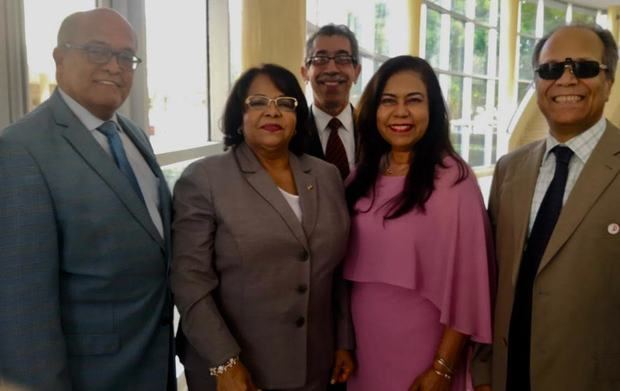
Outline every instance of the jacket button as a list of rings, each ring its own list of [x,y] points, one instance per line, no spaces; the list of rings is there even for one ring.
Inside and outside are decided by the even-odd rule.
[[[303,250],[300,254],[300,261],[304,262],[308,260],[309,258],[309,252],[305,250]]]
[[[306,284],[300,284],[297,288],[297,292],[301,294],[303,294],[307,292],[308,288]]]
[[[296,325],[296,326],[300,328],[304,326],[305,322],[305,318],[302,316],[298,318],[295,323]]]

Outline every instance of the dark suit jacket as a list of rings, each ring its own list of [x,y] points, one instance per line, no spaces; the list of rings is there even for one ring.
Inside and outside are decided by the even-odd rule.
[[[167,383],[174,384],[171,337],[171,302],[168,288],[170,197],[162,172],[157,165],[145,134],[120,115],[119,122],[160,181],[159,195],[166,238],[161,238],[150,218],[146,208],[113,162],[55,91],[52,97],[33,112],[3,131],[0,140],[0,378],[36,390],[165,390]]]
[[[532,391],[558,390],[569,391],[597,390],[602,391],[620,390],[620,339],[616,336],[620,326],[620,234],[611,233],[613,224],[620,224],[620,130],[608,123],[607,129],[584,167],[562,210],[541,262],[534,284],[532,313],[531,362]],[[545,149],[545,141],[540,141],[528,145],[500,159],[497,163],[489,203],[489,209],[495,235],[499,275],[492,353],[481,351],[474,363],[475,383],[482,384],[491,381],[494,391],[505,390],[509,324],[512,310],[515,284],[527,236],[529,214],[539,169]]]
[[[309,111],[309,115],[306,121],[306,128],[307,136],[305,144],[305,152],[310,155],[314,156],[322,160],[325,160],[325,154],[323,150],[316,125],[315,119],[311,109]],[[359,157],[358,147],[359,137],[359,133],[356,126],[354,125],[355,155],[354,161],[357,162]],[[350,105],[350,109],[353,111],[354,109],[352,105]]]
[[[345,203],[342,181],[336,167],[308,155],[290,155],[290,162],[299,194],[303,216],[301,224],[269,175],[246,144],[241,144],[224,154],[208,157],[190,165],[176,184],[174,195],[174,254],[172,284],[176,303],[181,313],[182,333],[178,339],[180,357],[190,372],[206,374],[209,367],[217,366],[238,353],[258,387],[272,389],[297,388],[317,378],[329,378],[335,348],[353,348],[353,339],[347,294],[335,273],[345,252],[349,226],[349,217]]]

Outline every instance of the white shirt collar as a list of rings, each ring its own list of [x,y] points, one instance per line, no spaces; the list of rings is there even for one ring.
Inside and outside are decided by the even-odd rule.
[[[328,131],[327,126],[329,122],[333,117],[333,116],[323,111],[315,105],[312,105],[311,108],[317,127],[318,131]],[[340,121],[346,131],[353,132],[354,128],[353,123],[353,115],[351,107],[348,103],[344,110],[343,110],[336,116]]]
[[[102,120],[91,113],[66,93],[58,86],[58,90],[62,98],[70,109],[88,130],[92,132],[96,130],[100,125],[106,121]],[[118,122],[116,113],[108,120],[110,120],[116,123],[118,130],[123,129]]]
[[[559,144],[562,144],[570,148],[579,159],[585,164],[604,132],[607,126],[605,117],[601,117],[592,127],[563,143],[561,143],[551,135],[549,134],[546,139],[546,149],[543,161],[544,162],[548,157],[552,148]]]

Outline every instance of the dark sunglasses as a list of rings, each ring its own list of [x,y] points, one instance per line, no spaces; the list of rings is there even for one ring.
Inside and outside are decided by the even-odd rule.
[[[541,79],[548,80],[557,80],[562,76],[566,68],[570,68],[573,75],[578,78],[591,78],[597,76],[601,70],[607,70],[607,66],[596,61],[590,60],[578,60],[576,61],[570,58],[566,58],[566,60],[562,62],[552,62],[541,64],[535,69]]]

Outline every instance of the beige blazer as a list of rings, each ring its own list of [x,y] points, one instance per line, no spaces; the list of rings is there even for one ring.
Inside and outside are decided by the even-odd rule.
[[[620,390],[620,266],[620,235],[617,231],[620,218],[620,131],[608,122],[606,130],[583,169],[562,210],[541,262],[534,284],[532,313],[531,364],[532,391],[551,391]],[[529,212],[539,169],[545,149],[545,141],[540,141],[528,145],[504,157],[497,163],[489,201],[489,211],[495,235],[499,273],[492,352],[479,352],[474,363],[474,379],[477,384],[488,383],[490,373],[493,391],[505,391],[509,323],[513,304],[514,289],[527,234]]]
[[[349,221],[342,181],[336,167],[308,155],[290,155],[290,163],[298,190],[303,216],[301,223],[248,146],[242,144],[223,154],[205,158],[189,166],[175,186],[174,203],[172,285],[176,303],[181,313],[182,332],[178,340],[178,350],[184,364],[194,373],[208,374],[208,368],[221,364],[238,353],[258,387],[272,389],[301,387],[307,382],[329,376],[335,348],[353,348],[353,338],[347,296],[337,272],[346,249]]]

